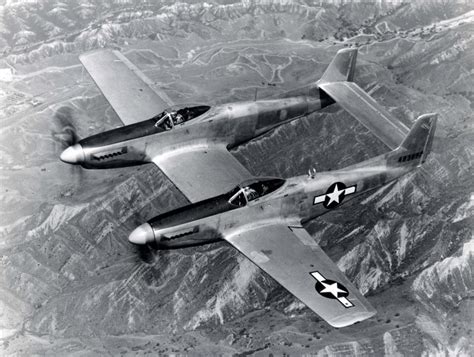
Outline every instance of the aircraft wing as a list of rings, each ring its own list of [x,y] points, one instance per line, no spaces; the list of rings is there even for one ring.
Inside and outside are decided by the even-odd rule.
[[[325,92],[343,108],[358,120],[362,124],[366,127],[392,150],[398,147],[404,139],[408,133],[409,129],[380,105],[367,93],[355,83],[343,81],[341,82],[318,83],[319,88]]]
[[[358,290],[338,268],[315,242],[306,230],[301,227],[290,227],[286,225],[273,224],[242,232],[224,238],[260,268],[264,271],[331,325],[335,327],[344,327],[369,318],[376,313],[374,309]]]
[[[197,202],[226,192],[232,189],[245,180],[254,177],[250,173],[232,154],[228,152],[224,145],[216,145],[212,146],[191,147],[156,156],[152,160],[186,197],[192,203]]]
[[[153,82],[148,78],[132,63],[122,54],[117,51],[105,50],[101,50],[84,54],[79,57],[80,60],[114,110],[125,125],[131,124],[151,118],[173,104],[166,94],[153,89]]]

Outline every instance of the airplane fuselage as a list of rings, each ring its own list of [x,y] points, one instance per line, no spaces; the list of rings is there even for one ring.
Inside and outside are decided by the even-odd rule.
[[[310,176],[299,176],[285,180],[281,179],[267,179],[271,180],[281,180],[281,186],[273,192],[251,201],[241,207],[233,205],[229,202],[229,194],[222,195],[189,205],[153,218],[143,225],[151,226],[149,243],[153,243],[158,249],[170,249],[210,243],[236,234],[274,223],[278,224],[284,222],[290,226],[298,226],[337,207],[343,202],[353,198],[360,194],[380,187],[396,179],[411,170],[405,167],[389,166],[385,165],[385,155],[367,161],[369,165],[358,165],[343,170],[320,173]]]
[[[229,148],[235,147],[263,134],[284,123],[309,114],[330,104],[330,99],[312,95],[308,96],[303,95],[295,97],[281,99],[232,103],[212,107],[203,114],[189,121],[174,126],[172,130],[166,130],[155,125],[157,119],[151,119],[103,132],[81,140],[75,148],[79,153],[77,163],[88,169],[104,169],[139,165],[151,162],[157,156],[171,153],[186,147],[204,146],[212,144],[221,144]]]

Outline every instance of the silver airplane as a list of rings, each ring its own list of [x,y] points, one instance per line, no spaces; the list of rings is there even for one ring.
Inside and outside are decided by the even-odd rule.
[[[223,239],[228,242],[334,327],[343,327],[373,316],[376,311],[318,246],[302,225],[309,220],[337,207],[344,201],[393,181],[423,163],[430,151],[437,115],[427,114],[419,118],[410,131],[352,81],[357,51],[353,49],[339,51],[318,83],[299,90],[304,94],[282,99],[228,104],[220,106],[185,106],[179,109],[165,110],[148,120],[136,122],[163,106],[166,96],[155,91],[151,82],[119,52],[96,52],[82,56],[81,60],[120,118],[126,126],[84,139],[64,151],[60,157],[63,161],[89,168],[112,168],[153,162],[164,172],[189,201],[189,205],[159,216],[136,228],[129,236],[129,242],[139,245],[149,244],[163,250],[205,244]],[[255,177],[227,151],[281,124],[295,119],[334,102],[339,104],[370,130],[393,151],[343,170],[286,179]]]
[[[385,154],[337,171],[315,173],[286,179],[271,177],[254,177],[246,170],[240,174],[249,177],[227,192],[160,215],[137,227],[130,235],[129,241],[135,244],[151,244],[159,249],[171,249],[204,244],[224,239],[331,325],[335,327],[344,327],[371,317],[377,312],[328,257],[303,227],[304,223],[333,209],[361,194],[383,186],[412,171],[424,163],[431,148],[436,125],[437,114],[426,114],[419,117],[399,147]]]
[[[306,115],[337,102],[390,147],[394,148],[401,142],[408,129],[379,105],[353,81],[357,54],[357,49],[341,49],[336,55],[318,82],[283,94],[284,98],[233,103],[213,106],[205,105],[174,105],[166,94],[162,91],[120,52],[104,50],[81,55],[80,60],[124,124],[124,126],[85,138],[67,148],[60,157],[65,163],[76,164],[89,169],[103,169],[155,163],[185,196],[200,200],[229,190],[237,182],[243,181],[246,177],[241,175],[243,167],[228,151],[269,131],[278,126]],[[212,182],[212,185],[201,185],[202,182]],[[215,167],[226,167],[216,171]],[[182,176],[184,170],[188,175]]]

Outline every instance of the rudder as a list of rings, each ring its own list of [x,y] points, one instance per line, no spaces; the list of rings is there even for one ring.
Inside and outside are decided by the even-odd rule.
[[[424,114],[418,118],[406,137],[402,142],[399,148],[393,151],[391,157],[400,165],[418,166],[424,163],[431,149],[438,115],[435,112],[430,114]]]

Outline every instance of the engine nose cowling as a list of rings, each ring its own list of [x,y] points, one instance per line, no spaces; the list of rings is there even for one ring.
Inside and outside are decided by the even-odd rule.
[[[135,228],[129,236],[128,239],[130,243],[138,245],[145,245],[151,243],[155,241],[155,235],[152,227],[147,223],[145,223]]]

